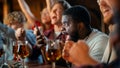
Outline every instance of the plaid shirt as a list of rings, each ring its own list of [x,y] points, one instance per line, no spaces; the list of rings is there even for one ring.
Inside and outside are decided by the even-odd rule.
[[[55,38],[54,28],[51,29],[44,32],[44,33],[47,38],[54,40],[58,39],[64,42],[65,42],[66,38],[66,35],[65,35],[61,33]]]

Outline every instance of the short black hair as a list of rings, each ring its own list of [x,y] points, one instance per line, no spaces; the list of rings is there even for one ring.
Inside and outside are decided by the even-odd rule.
[[[86,27],[90,27],[91,19],[89,11],[83,6],[79,5],[75,6],[74,6],[68,9],[63,12],[63,15],[68,15],[72,17],[73,21],[75,21],[75,23],[78,23],[83,22],[84,23]]]

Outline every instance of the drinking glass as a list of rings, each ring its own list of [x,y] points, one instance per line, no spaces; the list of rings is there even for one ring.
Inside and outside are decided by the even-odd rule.
[[[18,54],[21,58],[22,60],[23,68],[24,68],[28,67],[25,65],[25,63],[24,59],[29,56],[31,47],[29,46],[28,41],[22,42],[23,41],[18,41]]]
[[[18,45],[16,41],[14,41],[13,44],[13,60],[18,62],[20,59],[18,55]]]
[[[45,54],[48,61],[52,62],[52,68],[55,68],[55,61],[59,60],[61,57],[61,47],[58,42],[57,40],[49,40],[46,45],[46,47]]]

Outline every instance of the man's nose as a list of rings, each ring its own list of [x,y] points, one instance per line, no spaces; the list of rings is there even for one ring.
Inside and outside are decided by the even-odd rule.
[[[104,5],[105,3],[105,1],[103,0],[97,0],[98,5]]]
[[[63,34],[67,34],[65,27],[64,28],[63,26],[61,30]]]
[[[66,31],[65,27],[63,26],[61,29],[61,31]]]

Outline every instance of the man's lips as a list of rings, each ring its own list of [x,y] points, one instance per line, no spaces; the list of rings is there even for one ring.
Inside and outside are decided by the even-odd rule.
[[[53,15],[52,19],[56,19],[55,15],[54,17]]]
[[[104,11],[103,9],[103,16],[107,16],[109,13],[109,9],[105,9]]]

